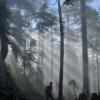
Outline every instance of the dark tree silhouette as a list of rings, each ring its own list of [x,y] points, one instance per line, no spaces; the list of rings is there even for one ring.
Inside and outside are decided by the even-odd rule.
[[[9,33],[8,30],[8,21],[7,20],[9,16],[9,12],[6,5],[6,0],[0,0],[0,31],[1,45],[1,56],[4,61],[6,57],[8,52],[8,41],[7,34]]]
[[[66,5],[71,4],[72,4],[74,0],[65,0],[64,3],[64,4],[68,4]]]
[[[73,90],[75,98],[77,98],[77,95],[75,89],[78,89],[78,85],[76,81],[77,80],[72,79],[69,83],[68,85],[71,85],[73,88]]]
[[[1,56],[4,61],[8,53],[8,40],[6,36],[7,35],[1,35]]]
[[[86,8],[85,4],[85,0],[81,0],[80,4],[81,2],[80,7],[81,5],[81,23],[82,37],[82,50],[83,64],[83,92],[89,94],[89,82],[88,69],[88,53],[87,40],[87,28],[86,15],[85,8]]]
[[[58,0],[58,6],[59,16],[60,30],[60,40],[61,38],[60,43],[60,67],[59,80],[59,87],[58,100],[63,100],[63,67],[64,53],[64,32],[62,20],[62,12],[60,2],[60,0]]]

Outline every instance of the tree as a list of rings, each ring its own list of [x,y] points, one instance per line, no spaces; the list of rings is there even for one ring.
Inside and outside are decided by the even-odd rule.
[[[44,55],[45,53],[44,53],[44,41],[45,41],[45,34],[46,32],[49,32],[49,28],[52,27],[53,25],[56,25],[56,16],[49,11],[48,11],[48,4],[47,3],[44,3],[40,8],[39,12],[37,12],[38,21],[37,21],[37,28],[39,30],[39,39],[42,34],[42,43],[41,43],[41,48],[42,48],[41,57],[42,59],[41,59],[42,61],[41,61],[41,64],[43,66],[43,62],[44,62]],[[40,40],[40,39],[39,40]],[[40,42],[40,41],[39,41]],[[40,45],[40,44],[39,45]],[[40,46],[39,46],[40,47]],[[39,62],[38,63],[39,63]]]
[[[0,0],[0,31],[1,45],[1,56],[4,61],[6,57],[8,52],[8,41],[9,43],[8,38],[7,36],[9,32],[8,31],[8,24],[9,12],[6,4],[6,0]]]
[[[51,26],[51,80],[53,81],[53,61],[54,55],[53,57],[54,51],[54,42],[53,35],[53,31],[52,30],[53,30]]]
[[[88,45],[87,38],[87,26],[86,17],[86,13],[85,8],[86,10],[85,0],[81,0],[80,2],[81,12],[81,24],[82,38],[82,50],[83,64],[83,92],[89,94],[89,76],[88,73],[89,75],[88,68],[88,50],[87,43]],[[65,0],[64,4],[71,4],[76,0]]]
[[[63,66],[64,62],[63,64],[64,56],[64,32],[62,18],[62,12],[60,2],[60,0],[58,0],[58,5],[59,17],[60,31],[60,66],[59,79],[59,87],[58,100],[63,100]]]
[[[87,94],[89,94],[89,78],[88,65],[88,53],[87,40],[87,28],[86,15],[85,8],[86,10],[85,1],[86,0],[81,0],[80,4],[81,6],[81,23],[82,37],[82,50],[83,64],[83,92]]]
[[[68,85],[72,85],[75,98],[77,98],[77,97],[76,93],[75,88],[77,89],[78,88],[78,84],[77,84],[76,80],[71,80]]]
[[[72,4],[74,0],[65,0],[64,3],[65,4],[70,5],[68,4]]]
[[[39,0],[17,0],[11,1],[13,0],[7,0],[9,1],[8,4],[10,8],[11,12],[11,18],[9,19],[10,21],[11,26],[10,28],[11,36],[15,38],[19,45],[21,49],[22,47],[22,52],[17,51],[16,48],[16,46],[12,46],[12,47],[14,54],[15,58],[18,59],[19,56],[22,60],[23,58],[23,65],[27,65],[25,63],[25,56],[24,58],[23,53],[24,52],[26,56],[27,54],[26,50],[25,52],[26,44],[26,37],[28,40],[32,39],[30,38],[32,34],[28,34],[33,32],[32,23],[33,20],[35,24],[36,22],[36,28],[35,26],[34,30],[38,30],[42,32],[43,32],[43,34],[44,35],[44,33],[44,32],[48,30],[48,26],[49,27],[54,24],[55,24],[56,19],[55,19],[56,17],[52,14],[50,13],[52,12],[48,12],[47,0],[41,0],[43,1]],[[24,70],[25,68],[27,66],[24,66]],[[43,37],[43,41],[44,40],[44,36]],[[45,6],[46,4],[46,8]],[[20,53],[21,53],[22,53],[21,55]],[[17,60],[15,61],[17,62]]]

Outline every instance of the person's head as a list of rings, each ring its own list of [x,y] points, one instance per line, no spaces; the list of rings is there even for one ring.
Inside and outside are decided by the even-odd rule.
[[[50,82],[50,85],[52,85],[52,82]]]

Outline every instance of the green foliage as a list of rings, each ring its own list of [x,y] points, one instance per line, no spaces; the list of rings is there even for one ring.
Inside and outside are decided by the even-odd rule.
[[[76,80],[71,80],[68,84],[73,86],[74,88],[78,88],[78,84],[77,84]]]
[[[56,24],[56,16],[49,12],[46,4],[43,4],[41,8],[40,7],[40,11],[37,13],[37,17],[39,20],[37,23],[37,30],[38,28],[40,32],[44,32],[50,30],[48,28]]]
[[[65,0],[64,3],[64,4],[69,5],[74,4],[72,3],[76,0]]]

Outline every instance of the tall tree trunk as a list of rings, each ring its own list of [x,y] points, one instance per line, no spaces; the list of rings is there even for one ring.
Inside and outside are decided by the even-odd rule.
[[[62,12],[60,2],[60,0],[58,0],[58,6],[59,16],[60,30],[61,37],[60,46],[60,67],[59,80],[59,87],[58,100],[63,100],[63,67],[64,53],[64,32],[62,20]]]
[[[98,53],[96,53],[96,63],[97,67],[96,65],[97,69],[97,81],[98,79],[97,83],[98,91],[99,94],[99,66],[98,57]],[[98,51],[97,50],[97,52],[98,52]]]
[[[54,56],[53,57],[54,52],[54,48],[53,41],[53,32],[51,27],[51,81],[53,81],[53,58]]]
[[[1,56],[4,61],[7,56],[8,52],[8,41],[6,36],[5,35],[1,35]]]
[[[25,76],[26,72],[26,38],[27,34],[25,34],[25,40],[24,47],[24,51],[23,62],[24,72],[23,73]]]
[[[7,20],[8,18],[8,13],[6,0],[0,0],[0,40],[1,44],[0,42],[1,49],[0,47],[1,51],[0,49],[0,54],[3,60],[5,60],[7,56],[8,52],[8,39],[7,35],[8,29],[7,30],[8,26]]]
[[[42,41],[42,58],[41,61],[42,59],[41,63],[43,69],[44,61],[44,34],[43,32]]]
[[[97,73],[97,81],[98,79],[97,84],[98,92],[99,94],[99,65],[98,58],[99,60],[98,53],[98,36],[96,32],[96,61]]]
[[[80,4],[81,6],[81,22],[82,36],[82,49],[83,63],[83,92],[87,94],[89,94],[89,77],[88,64],[88,53],[87,40],[87,26],[86,17],[86,13],[85,8],[86,8],[85,4],[85,0],[81,0]]]
[[[40,67],[40,33],[39,31],[38,43],[38,58],[37,67]]]
[[[23,72],[24,76],[26,72],[26,67],[25,58],[23,58],[23,64],[24,68]]]
[[[92,49],[92,65],[93,69],[92,70],[93,76],[93,80],[94,92],[96,92],[96,84],[95,80],[96,76],[95,78],[95,73],[96,67],[95,69],[95,65],[94,61],[95,63],[94,59],[94,55],[93,48]]]

